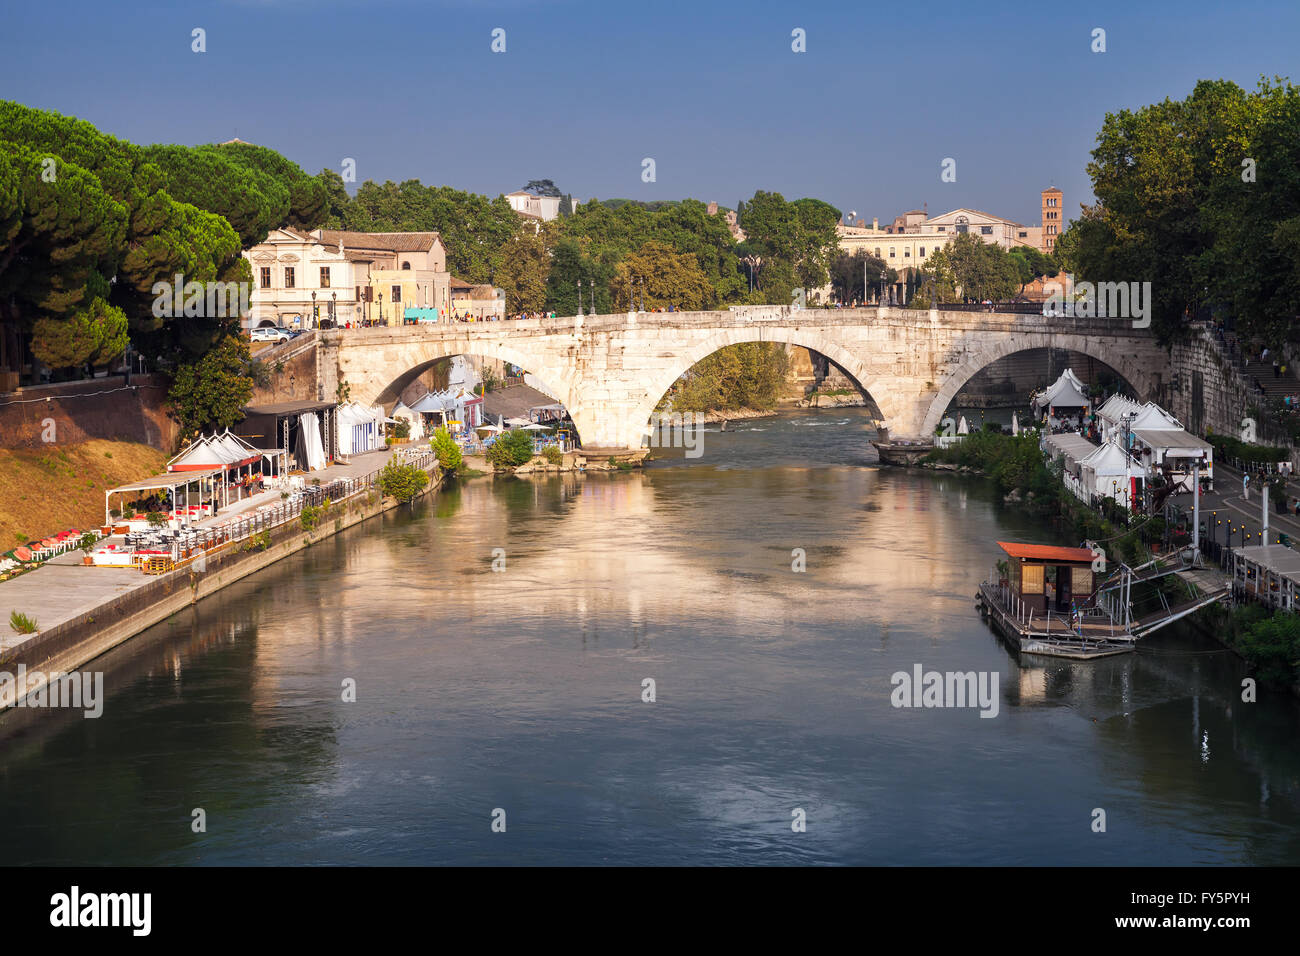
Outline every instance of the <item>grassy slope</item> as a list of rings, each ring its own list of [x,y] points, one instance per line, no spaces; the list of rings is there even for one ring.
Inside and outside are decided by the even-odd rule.
[[[73,527],[84,530],[102,524],[104,515],[104,491],[113,486],[160,472],[167,456],[150,446],[122,441],[93,440],[82,444],[38,449],[0,449],[0,552],[5,552],[21,543],[19,535],[37,538]]]

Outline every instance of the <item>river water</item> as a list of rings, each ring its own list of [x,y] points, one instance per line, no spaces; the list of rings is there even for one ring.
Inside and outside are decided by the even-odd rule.
[[[138,637],[101,660],[108,695],[102,718],[34,711],[0,720],[0,862],[7,864],[789,864],[1300,864],[1300,710],[1285,695],[1240,702],[1241,665],[1205,636],[1169,627],[1131,656],[1089,663],[1018,660],[982,622],[971,600],[1002,539],[1056,540],[1049,530],[1002,506],[980,480],[878,469],[863,410],[843,408],[710,427],[698,459],[673,450],[638,473],[471,481],[315,545]],[[925,670],[987,672],[998,677],[996,717],[968,708],[893,708],[891,674]],[[206,832],[193,832],[194,810],[203,809]],[[1105,810],[1106,832],[1094,832],[1095,809]],[[504,549],[504,570],[493,571],[494,548]],[[492,832],[496,810],[504,811],[505,832]],[[791,570],[802,548],[807,571]]]

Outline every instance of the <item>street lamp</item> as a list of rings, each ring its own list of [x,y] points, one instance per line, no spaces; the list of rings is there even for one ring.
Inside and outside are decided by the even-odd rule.
[[[885,304],[885,292],[887,280],[887,271],[882,268],[880,279],[881,279],[881,290],[879,302],[879,305],[884,306]]]
[[[578,302],[577,317],[579,318],[583,317],[582,279],[577,280],[578,294]]]
[[[332,327],[337,327],[337,291],[331,293],[330,316]]]
[[[319,325],[319,319],[316,301],[317,297],[317,293],[314,289],[311,294],[313,306],[313,320],[314,324]]]
[[[383,307],[383,294],[379,292],[378,299],[379,325],[386,324]]]

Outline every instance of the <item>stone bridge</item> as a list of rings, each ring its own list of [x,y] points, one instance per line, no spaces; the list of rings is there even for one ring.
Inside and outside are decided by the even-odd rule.
[[[1112,367],[1144,401],[1155,395],[1170,360],[1146,330],[1135,330],[1128,320],[1093,318],[1049,318],[1034,314],[883,308],[829,310],[768,306],[705,312],[637,313],[549,319],[332,330],[319,334],[316,378],[321,396],[333,396],[338,380],[347,381],[352,399],[391,407],[407,384],[438,361],[459,353],[501,359],[532,372],[567,407],[586,450],[624,451],[642,448],[652,413],[672,384],[697,362],[726,345],[759,341],[799,345],[826,356],[876,404],[893,439],[931,437],[951,400],[972,376],[999,358],[1027,349],[1052,347],[1082,352]]]

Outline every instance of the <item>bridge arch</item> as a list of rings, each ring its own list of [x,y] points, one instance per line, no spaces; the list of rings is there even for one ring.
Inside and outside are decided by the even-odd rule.
[[[511,340],[471,338],[467,335],[448,338],[403,341],[399,344],[382,345],[372,350],[341,351],[338,366],[338,378],[350,385],[352,398],[366,404],[379,404],[390,410],[400,395],[415,379],[439,362],[461,355],[506,361],[531,373],[567,408],[571,408],[575,390],[573,372],[547,362],[527,348],[527,339]]]
[[[727,346],[758,342],[799,346],[821,354],[848,376],[864,397],[875,403],[883,415],[889,416],[892,405],[890,395],[873,393],[872,386],[876,379],[860,359],[824,331],[756,324],[723,330],[672,353],[672,361],[648,380],[643,399],[630,411],[626,425],[620,427],[625,447],[637,447],[649,428],[649,421],[655,409],[673,384],[700,361]]]
[[[1122,345],[1112,346],[1091,336],[1067,333],[1024,333],[1014,338],[989,341],[970,354],[946,376],[941,386],[927,399],[923,400],[924,415],[919,424],[919,436],[932,436],[946,410],[956,396],[974,376],[1001,358],[1024,351],[1047,348],[1077,352],[1100,361],[1118,373],[1136,392],[1139,400],[1145,401],[1156,386],[1153,370],[1142,367],[1133,353],[1122,349]]]

